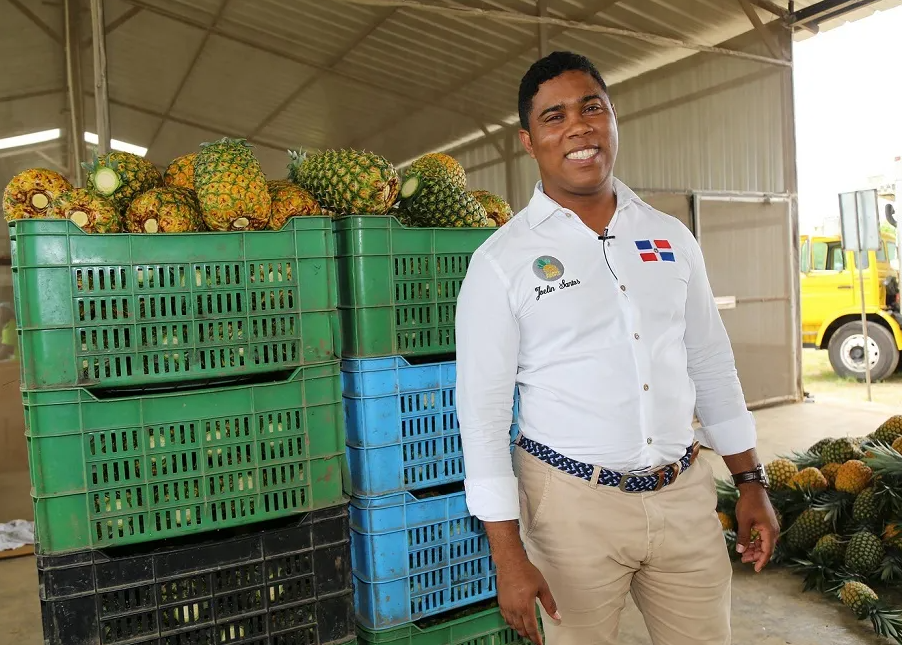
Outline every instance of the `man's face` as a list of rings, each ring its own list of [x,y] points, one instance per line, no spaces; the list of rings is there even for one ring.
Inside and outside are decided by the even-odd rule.
[[[541,85],[534,99],[529,119],[530,132],[520,131],[521,141],[528,152],[538,163],[544,184],[577,195],[589,195],[599,192],[612,174],[618,148],[618,137],[615,112],[609,98],[598,83],[590,74],[579,71],[569,71]]]

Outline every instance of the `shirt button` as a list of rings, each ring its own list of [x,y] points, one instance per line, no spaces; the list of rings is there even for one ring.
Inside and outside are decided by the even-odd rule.
[[[640,335],[637,333],[635,333],[634,336],[635,339],[638,340],[640,339]]]
[[[626,289],[625,285],[620,285],[620,289],[625,292],[626,290]]]
[[[647,440],[647,444],[650,445],[653,443],[653,439],[652,438],[648,438]]]
[[[644,384],[643,388],[646,392],[647,391],[649,390],[649,386],[648,384]]]

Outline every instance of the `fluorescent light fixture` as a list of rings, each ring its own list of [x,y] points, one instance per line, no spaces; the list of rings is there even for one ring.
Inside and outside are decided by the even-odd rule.
[[[61,129],[53,129],[0,139],[0,149],[4,149],[30,145],[54,140],[60,138],[61,134]]]
[[[147,148],[142,147],[113,139],[110,139],[110,147],[113,149],[134,154],[143,157],[147,154]],[[97,134],[89,132],[85,132],[85,141],[92,144],[97,145],[99,142],[99,138]]]

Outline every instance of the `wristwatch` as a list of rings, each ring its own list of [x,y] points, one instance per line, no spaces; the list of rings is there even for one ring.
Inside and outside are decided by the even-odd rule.
[[[747,483],[758,482],[766,489],[770,489],[769,481],[766,472],[761,464],[758,464],[754,470],[738,473],[732,476],[734,484],[738,486],[738,485]]]

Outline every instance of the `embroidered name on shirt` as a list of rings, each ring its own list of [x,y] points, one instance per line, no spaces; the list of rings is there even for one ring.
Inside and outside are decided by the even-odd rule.
[[[536,300],[539,301],[542,296],[552,293],[559,289],[563,290],[580,284],[578,279],[568,281],[563,279],[557,286],[549,285],[545,287],[538,286],[534,289],[536,293]]]
[[[643,262],[654,262],[658,261],[671,262],[675,262],[675,255],[668,240],[636,240],[635,243]]]

